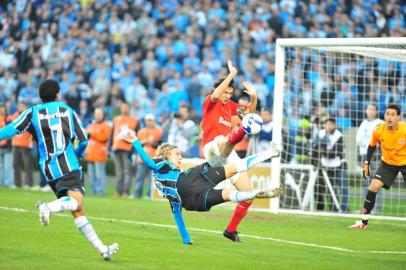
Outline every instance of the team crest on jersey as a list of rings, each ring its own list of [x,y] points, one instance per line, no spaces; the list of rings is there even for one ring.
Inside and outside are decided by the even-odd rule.
[[[404,145],[405,144],[405,140],[402,138],[403,139],[399,139],[399,144]]]

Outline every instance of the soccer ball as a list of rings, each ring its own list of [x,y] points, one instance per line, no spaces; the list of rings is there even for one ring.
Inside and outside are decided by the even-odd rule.
[[[242,127],[247,134],[255,135],[261,131],[263,123],[263,120],[260,115],[254,113],[250,113],[246,115],[245,115],[242,120]]]

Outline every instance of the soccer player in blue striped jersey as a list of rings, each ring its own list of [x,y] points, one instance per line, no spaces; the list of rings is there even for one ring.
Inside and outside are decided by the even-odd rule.
[[[206,162],[184,171],[180,169],[182,158],[179,150],[176,146],[165,143],[161,144],[157,150],[155,159],[150,158],[133,132],[129,131],[123,136],[125,140],[131,143],[140,156],[146,166],[152,170],[155,184],[161,195],[169,200],[176,223],[184,244],[193,244],[187,230],[181,213],[182,207],[187,210],[192,211],[209,211],[211,207],[228,201],[241,202],[251,200],[257,198],[271,198],[276,197],[283,193],[283,188],[278,188],[268,191],[238,191],[233,189],[227,188],[220,190],[214,188],[217,184],[234,175],[240,172],[246,171],[253,166],[268,159],[279,156],[281,154],[272,143],[269,150],[256,155],[250,156],[232,164],[228,164],[223,167],[212,167]]]
[[[42,176],[48,183],[58,199],[49,203],[38,202],[40,221],[43,225],[48,225],[51,214],[64,211],[71,211],[76,225],[79,230],[92,245],[102,256],[106,260],[111,260],[112,256],[118,249],[118,244],[106,245],[99,239],[93,227],[86,218],[83,206],[84,194],[82,175],[82,169],[78,158],[83,157],[84,151],[87,145],[87,135],[78,116],[74,110],[59,101],[60,89],[58,82],[54,80],[50,79],[41,83],[39,87],[39,95],[43,103],[29,108],[22,113],[19,118],[0,130],[0,140],[13,137],[13,136],[27,131],[32,134],[37,144],[39,160],[39,166]],[[75,139],[79,142],[76,148],[74,145]]]

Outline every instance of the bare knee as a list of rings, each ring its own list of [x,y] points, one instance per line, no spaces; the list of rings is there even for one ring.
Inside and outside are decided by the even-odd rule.
[[[242,172],[238,177],[238,179],[233,182],[233,184],[236,188],[237,190],[242,191],[251,191],[253,190],[252,185],[249,179],[248,174],[247,172]]]
[[[226,188],[222,190],[222,197],[224,200],[225,201],[230,201],[230,194],[232,190],[233,189],[227,188]]]
[[[229,144],[228,141],[228,137],[225,137],[218,141],[218,144],[220,155],[224,157],[228,157],[231,153],[234,148],[234,145]]]
[[[72,211],[72,215],[75,217],[81,216],[84,215],[83,202],[83,196],[81,192],[77,191],[68,191],[67,195],[76,200],[78,204],[77,210],[76,211]]]
[[[76,218],[81,217],[79,216],[84,216],[85,214],[84,210],[81,206],[80,210],[78,207],[78,210],[74,211],[71,212],[73,217]]]
[[[383,187],[384,183],[381,181],[377,179],[373,179],[371,182],[371,183],[368,189],[373,192],[377,192]]]

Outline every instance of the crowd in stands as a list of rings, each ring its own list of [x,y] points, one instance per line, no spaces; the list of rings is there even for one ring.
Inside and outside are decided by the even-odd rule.
[[[164,129],[162,140],[175,140],[178,135],[177,127],[184,125],[188,132],[183,139],[185,156],[198,157],[199,131],[202,102],[230,58],[238,69],[237,85],[243,80],[251,81],[258,91],[259,108],[265,108],[266,115],[273,106],[275,43],[276,38],[307,37],[326,38],[353,37],[406,36],[405,18],[406,6],[403,1],[392,0],[386,1],[316,0],[296,1],[292,0],[270,1],[243,0],[231,1],[191,1],[171,0],[155,1],[133,0],[65,0],[61,1],[39,0],[16,0],[0,2],[0,102],[5,106],[7,116],[17,112],[19,102],[30,106],[38,103],[37,85],[46,78],[56,78],[61,84],[61,98],[79,114],[86,127],[94,120],[94,108],[102,109],[107,120],[112,124],[114,117],[121,114],[122,103],[129,104],[129,114],[139,119],[139,129],[147,126],[146,115]],[[319,65],[300,67],[293,56],[287,71],[293,81],[285,96],[285,114],[292,116],[286,132],[297,135],[301,132],[291,131],[310,126],[311,115],[325,107],[329,115],[337,117],[351,117],[345,111],[364,112],[362,107],[371,101],[370,96],[361,103],[345,104],[354,99],[351,95],[363,97],[376,92],[366,89],[352,89],[354,83],[351,76],[337,88],[329,81],[337,78],[323,78],[323,74],[331,74],[326,70],[317,70]],[[403,70],[396,82],[389,86],[404,86],[405,68],[388,67],[388,61],[382,61],[378,70]],[[374,99],[380,99],[384,105],[396,95],[394,88],[378,90],[389,94],[376,93]],[[337,125],[355,126],[360,123],[337,119]],[[332,104],[322,104],[322,98],[333,91]],[[239,86],[234,98],[237,102],[243,94]],[[295,84],[299,78],[304,78],[305,84]],[[329,67],[320,57],[322,69]],[[356,73],[362,68],[358,67],[351,70]],[[296,153],[290,150],[289,156],[294,157]],[[314,102],[313,97],[319,97],[320,102]]]

